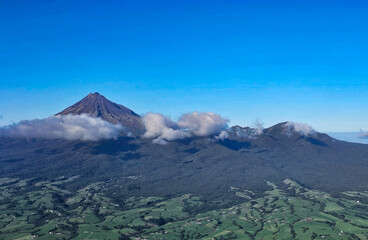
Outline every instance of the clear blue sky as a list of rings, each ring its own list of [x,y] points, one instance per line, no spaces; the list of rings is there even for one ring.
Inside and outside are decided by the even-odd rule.
[[[196,110],[216,112],[230,119],[232,124],[249,125],[258,118],[268,126],[286,120],[308,123],[320,131],[356,131],[360,128],[368,130],[368,1],[185,1],[33,1],[0,0],[0,116],[0,126],[21,120],[47,117],[65,108],[91,92],[97,92],[142,114],[151,111],[160,112],[175,118],[182,113]]]

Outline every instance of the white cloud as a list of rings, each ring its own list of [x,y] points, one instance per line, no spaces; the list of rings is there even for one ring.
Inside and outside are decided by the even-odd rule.
[[[214,137],[218,140],[224,140],[228,138],[229,138],[230,135],[229,134],[227,131],[221,131],[219,135],[218,135]]]
[[[171,140],[182,139],[190,136],[190,133],[179,128],[178,124],[169,118],[161,114],[155,113],[147,113],[143,118],[143,122],[145,126],[146,130],[146,131],[143,136],[143,137],[148,138],[159,138],[163,140]]]
[[[290,122],[286,122],[284,126],[286,127],[286,130],[288,134],[291,134],[291,131],[294,131],[299,133],[300,134],[305,135],[303,136],[311,135],[315,134],[316,131],[310,126],[306,124],[300,123]]]
[[[188,129],[192,133],[197,136],[206,136],[220,133],[223,129],[227,128],[227,124],[229,120],[223,118],[219,115],[211,112],[206,113],[202,112],[195,112],[191,113],[188,113],[181,116],[178,121],[178,125],[183,128]]]
[[[220,115],[212,113],[202,113],[195,112],[182,115],[177,122],[161,114],[155,113],[150,113],[146,114],[143,118],[143,122],[145,126],[146,131],[142,137],[149,138],[154,138],[154,143],[164,144],[168,141],[185,138],[193,136],[206,136],[218,134],[223,130],[227,128],[227,124],[228,120],[224,119]]]
[[[26,120],[6,127],[0,128],[0,135],[12,137],[27,138],[39,138],[54,139],[61,138],[69,140],[80,140],[95,141],[103,139],[109,139],[118,137],[123,130],[122,125],[115,125],[97,118],[91,117],[86,114],[77,115],[73,115],[64,115],[52,116],[46,119]]]

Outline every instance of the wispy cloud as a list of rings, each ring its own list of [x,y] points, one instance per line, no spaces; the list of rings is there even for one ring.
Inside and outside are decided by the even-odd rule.
[[[357,137],[361,139],[368,139],[368,131],[363,131],[365,130],[360,129],[360,132]]]
[[[264,128],[264,124],[261,120],[257,119],[252,125],[253,125],[254,133],[255,135],[259,135],[263,133]]]

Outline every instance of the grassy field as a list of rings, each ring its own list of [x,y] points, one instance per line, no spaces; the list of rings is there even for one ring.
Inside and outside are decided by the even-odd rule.
[[[188,194],[173,198],[149,197],[132,197],[127,199],[123,205],[114,203],[105,193],[109,187],[104,183],[95,183],[74,193],[62,189],[61,185],[71,181],[77,181],[77,177],[72,178],[59,178],[52,181],[35,182],[31,179],[27,180],[0,178],[0,239],[16,239],[20,240],[37,239],[45,240],[60,239],[76,239],[80,240],[105,239],[117,240],[122,239],[234,239],[368,239],[368,217],[367,192],[346,192],[342,193],[343,198],[334,198],[325,193],[311,189],[304,188],[292,180],[285,179],[283,186],[277,186],[273,183],[267,182],[273,190],[265,192],[264,197],[256,198],[252,192],[237,187],[229,186],[229,194],[233,194],[243,199],[243,203],[224,209],[206,211],[193,215],[191,210],[201,208],[205,203],[200,198]]]

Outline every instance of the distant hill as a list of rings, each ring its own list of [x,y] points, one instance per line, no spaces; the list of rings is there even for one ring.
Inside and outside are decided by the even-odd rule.
[[[57,115],[63,115],[72,114],[77,115],[85,113],[93,117],[96,117],[114,124],[120,123],[121,124],[130,131],[134,133],[144,133],[144,127],[140,116],[133,111],[126,107],[122,105],[112,102],[107,99],[102,95],[98,93],[91,93],[78,102],[71,106],[56,114]]]

